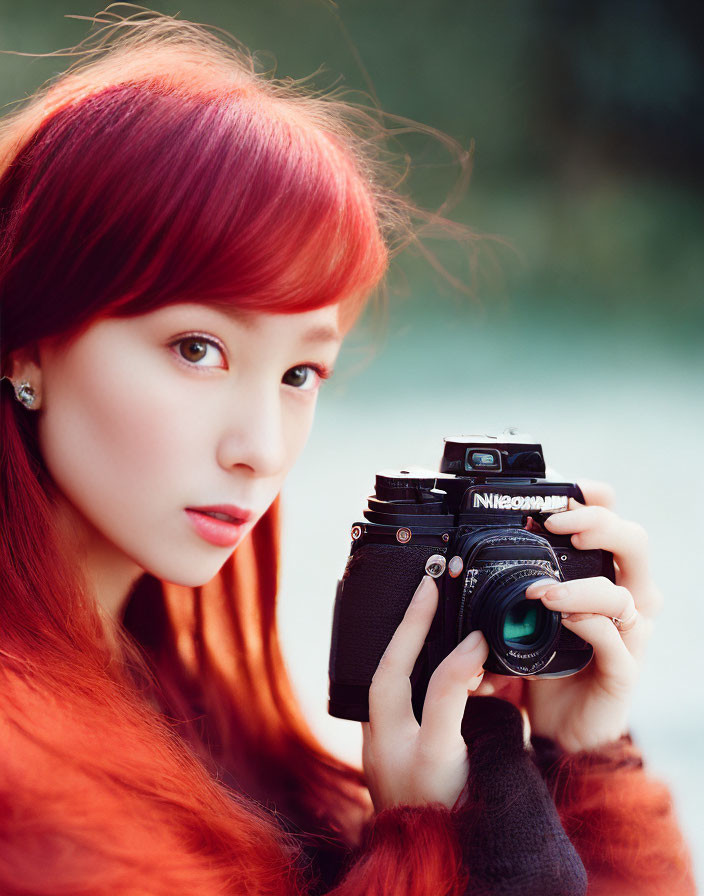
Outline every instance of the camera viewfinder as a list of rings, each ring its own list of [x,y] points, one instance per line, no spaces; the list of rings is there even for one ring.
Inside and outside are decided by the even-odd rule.
[[[475,450],[468,448],[466,453],[465,462],[465,469],[487,472],[500,472],[502,467],[501,462],[501,455],[499,451],[493,449]]]

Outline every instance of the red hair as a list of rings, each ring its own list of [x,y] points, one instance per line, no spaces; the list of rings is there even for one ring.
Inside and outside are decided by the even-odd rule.
[[[301,841],[284,830],[313,834],[349,850],[372,809],[362,773],[329,755],[312,735],[295,701],[280,650],[276,628],[278,499],[212,581],[196,589],[168,584],[145,573],[130,598],[121,626],[111,626],[75,568],[52,516],[55,487],[38,450],[36,419],[16,402],[9,382],[2,381],[2,599],[0,603],[0,776],[0,889],[7,894],[143,893],[301,893],[308,884]],[[394,191],[376,139],[382,131],[373,117],[341,101],[256,73],[253,58],[242,48],[232,48],[195,24],[154,14],[117,22],[87,55],[0,123],[0,301],[5,355],[46,338],[68,338],[101,317],[141,314],[175,301],[197,301],[290,314],[341,301],[346,329],[382,279],[392,254],[415,237],[410,219],[420,211]],[[443,845],[449,890],[457,855],[441,823],[422,835]],[[340,888],[340,893],[366,893],[362,868]],[[402,892],[412,894],[427,890],[422,864]]]

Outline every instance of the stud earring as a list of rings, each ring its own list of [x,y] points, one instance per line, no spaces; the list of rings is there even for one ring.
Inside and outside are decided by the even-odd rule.
[[[15,389],[16,398],[26,407],[29,409],[36,409],[35,405],[37,401],[37,396],[35,390],[28,381],[22,381]]]

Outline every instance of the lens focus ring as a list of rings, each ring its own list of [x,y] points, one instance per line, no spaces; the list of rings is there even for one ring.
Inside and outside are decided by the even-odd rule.
[[[533,675],[545,668],[554,655],[561,628],[561,615],[545,607],[541,601],[529,601],[524,594],[530,584],[549,575],[545,567],[529,562],[505,566],[480,576],[471,599],[471,608],[464,626],[468,631],[479,627],[484,633],[493,654],[501,665],[514,675]]]

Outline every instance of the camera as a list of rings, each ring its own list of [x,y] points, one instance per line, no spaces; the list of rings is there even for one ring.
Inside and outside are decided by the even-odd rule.
[[[577,484],[547,478],[542,447],[529,436],[510,430],[499,436],[475,435],[446,438],[439,472],[413,468],[378,472],[375,487],[361,521],[353,523],[351,550],[336,591],[329,661],[329,714],[344,719],[368,721],[368,690],[380,659],[425,572],[434,577],[439,589],[438,608],[411,675],[413,712],[420,723],[428,683],[435,668],[471,630],[481,629],[490,647],[485,670],[505,675],[536,679],[569,676],[585,668],[593,656],[593,647],[562,625],[561,614],[525,597],[526,588],[537,579],[553,578],[556,582],[601,575],[615,581],[612,553],[601,550],[578,550],[571,545],[571,535],[554,535],[542,527],[549,514],[567,510],[570,496],[584,504],[584,498]]]

